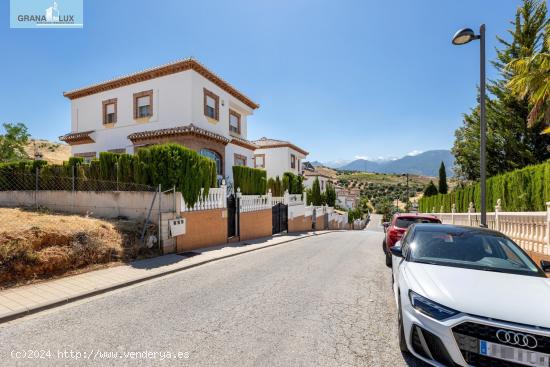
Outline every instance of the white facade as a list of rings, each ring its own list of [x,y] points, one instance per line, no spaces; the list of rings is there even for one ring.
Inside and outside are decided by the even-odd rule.
[[[328,182],[332,181],[327,177],[326,176],[313,173],[311,173],[305,175],[304,183],[304,187],[307,188],[311,188],[316,177],[317,178],[319,179],[320,188],[321,192],[324,192],[327,186]]]
[[[337,206],[347,209],[354,209],[356,206],[357,199],[353,198],[354,197],[341,196],[337,196],[336,201]]]
[[[254,142],[258,147],[255,151],[255,167],[265,169],[267,173],[268,178],[282,177],[285,172],[290,172],[300,176],[301,172],[301,166],[302,162],[307,156],[307,152],[286,141],[263,138]]]
[[[71,144],[72,155],[110,151],[133,153],[139,144],[135,144],[127,137],[133,133],[193,125],[226,138],[225,147],[225,160],[223,164],[225,175],[231,177],[235,154],[246,157],[246,165],[253,168],[254,156],[253,147],[245,148],[230,141],[235,137],[247,140],[247,117],[253,113],[254,108],[235,97],[231,87],[224,88],[213,82],[218,77],[208,78],[191,68],[184,70],[113,88],[74,98],[70,95],[80,90],[65,93],[71,98],[71,133],[89,132],[89,137],[95,142]],[[134,115],[134,94],[152,90],[152,116],[137,119]],[[206,116],[204,102],[205,97],[204,88],[219,97],[218,103],[219,111],[217,120]],[[116,123],[104,124],[103,102],[116,99]],[[229,117],[230,109],[240,115],[240,133],[230,132],[229,125]]]

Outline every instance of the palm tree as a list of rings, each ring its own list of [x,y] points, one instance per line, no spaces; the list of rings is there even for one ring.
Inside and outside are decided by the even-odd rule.
[[[528,126],[533,127],[541,116],[546,127],[542,133],[550,133],[550,24],[547,24],[545,30],[545,39],[540,52],[535,53],[530,57],[515,59],[508,64],[508,68],[515,74],[506,85],[521,99],[528,98],[531,105],[531,110],[528,116]]]

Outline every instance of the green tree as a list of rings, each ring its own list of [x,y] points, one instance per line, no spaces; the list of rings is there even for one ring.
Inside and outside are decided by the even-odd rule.
[[[322,197],[320,189],[320,184],[317,176],[315,178],[312,185],[311,192],[311,201],[313,205],[318,206],[322,205],[323,204],[322,199]]]
[[[431,182],[428,184],[424,190],[424,197],[426,197],[433,196],[438,194],[438,190],[433,181],[429,181]]]
[[[512,28],[507,32],[512,36],[510,41],[497,37],[500,46],[497,50],[497,57],[492,63],[499,72],[499,78],[488,83],[487,114],[487,174],[490,176],[544,161],[550,157],[550,152],[547,148],[550,143],[550,135],[541,135],[543,123],[528,125],[527,122],[530,111],[528,98],[518,99],[507,83],[515,76],[515,71],[507,66],[515,59],[532,57],[537,51],[544,32],[547,12],[545,3],[535,0],[525,0],[517,10],[515,20],[511,22]],[[455,131],[455,140],[452,151],[456,159],[455,171],[459,177],[469,180],[479,179],[479,153],[480,123],[479,104],[468,113],[464,115],[463,125]]]
[[[439,170],[439,180],[438,189],[439,193],[444,194],[446,194],[448,191],[447,178],[446,173],[446,169],[443,161],[442,160]]]
[[[531,57],[516,58],[507,65],[514,75],[510,79],[507,85],[520,100],[528,99],[530,104],[530,112],[528,116],[528,123],[531,128],[535,126],[538,120],[542,117],[546,128],[546,133],[550,133],[550,24],[546,25],[545,38],[540,50]]]
[[[24,148],[28,142],[30,135],[26,126],[21,123],[14,124],[6,123],[3,126],[5,131],[5,135],[0,135],[0,162],[7,162],[20,160],[28,158]]]
[[[325,191],[326,203],[328,206],[335,207],[336,201],[336,192],[334,187],[331,182],[328,182]]]

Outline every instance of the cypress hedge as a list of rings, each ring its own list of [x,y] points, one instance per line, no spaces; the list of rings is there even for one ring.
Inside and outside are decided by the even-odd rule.
[[[233,166],[233,176],[234,186],[235,190],[240,188],[242,194],[249,195],[261,195],[266,194],[267,188],[267,176],[265,170],[252,168],[244,166]]]
[[[282,182],[283,187],[283,191],[288,190],[290,194],[299,194],[303,193],[304,189],[303,184],[303,177],[295,174],[291,172],[284,172]]]
[[[268,182],[267,183],[267,188],[272,191],[271,192],[272,196],[278,197],[283,196],[284,192],[283,187],[283,185],[278,175],[276,178],[269,178]]]
[[[520,211],[546,211],[546,202],[550,202],[550,160],[544,163],[523,168],[492,177],[487,180],[486,204],[489,211],[496,205],[497,200],[501,199],[502,210],[511,212]],[[474,203],[475,208],[479,210],[481,202],[480,197],[480,184],[476,183],[453,191],[448,194],[440,194],[429,197],[424,197],[419,200],[419,211],[429,213],[435,208],[438,213],[442,205],[445,212],[450,212],[453,204],[455,204],[457,212],[467,212],[470,202]]]
[[[214,161],[201,155],[194,151],[177,144],[166,144],[152,146],[138,151],[137,156],[138,161],[136,173],[134,180],[140,182],[144,181],[148,184],[159,185],[166,189],[175,186],[176,190],[181,192],[184,200],[190,206],[194,205],[200,196],[201,188],[204,188],[204,195],[207,195],[210,188],[216,186],[217,182],[216,166]]]
[[[43,161],[24,161],[0,164],[0,190],[34,190],[36,186],[35,171],[40,168],[39,184],[49,189],[62,190],[72,190],[72,179],[74,170],[76,190],[97,190],[111,187],[114,191],[118,186],[102,184],[98,181],[106,181],[126,183],[134,183],[155,186],[161,184],[163,189],[168,189],[175,186],[177,190],[181,192],[184,199],[188,205],[194,205],[200,196],[201,188],[204,188],[204,196],[211,187],[215,187],[217,183],[216,167],[214,161],[200,155],[196,152],[177,144],[166,144],[140,149],[136,155],[101,152],[99,159],[94,159],[87,165],[82,158],[74,157],[60,165],[50,165]],[[123,184],[119,189],[124,190]]]

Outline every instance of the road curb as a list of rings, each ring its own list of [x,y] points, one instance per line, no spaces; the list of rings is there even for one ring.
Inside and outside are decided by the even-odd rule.
[[[296,238],[292,238],[284,241],[246,250],[245,251],[233,253],[187,265],[181,267],[176,269],[167,270],[159,273],[128,281],[123,281],[119,283],[87,292],[83,292],[76,296],[67,297],[66,299],[56,301],[49,303],[44,303],[32,308],[29,308],[23,311],[14,311],[0,317],[0,324],[33,314],[74,302],[101,294],[133,285],[150,280],[175,273],[209,263],[256,251],[295,241],[306,238],[322,235],[339,231],[335,230],[328,230],[321,233],[313,233]]]

